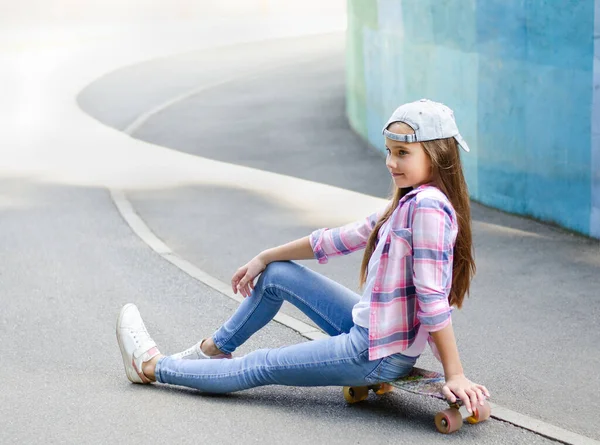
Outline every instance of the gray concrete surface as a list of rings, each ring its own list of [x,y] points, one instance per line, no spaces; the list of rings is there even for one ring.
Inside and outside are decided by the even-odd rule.
[[[478,273],[464,309],[455,313],[454,322],[462,357],[468,375],[490,387],[495,403],[600,440],[598,430],[586,414],[599,412],[600,332],[595,328],[600,312],[600,247],[597,243],[536,222],[512,216],[474,204],[473,221]],[[344,117],[343,40],[338,36],[323,36],[315,46],[315,38],[302,40],[311,48],[313,60],[285,61],[277,70],[248,80],[242,79],[206,91],[174,105],[153,117],[135,134],[137,138],[197,155],[299,177],[384,197],[390,183],[381,157],[368,149],[349,129]],[[225,282],[238,266],[262,249],[309,233],[313,228],[298,222],[294,211],[239,190],[210,187],[189,187],[128,193],[136,209],[153,231],[180,255]],[[133,81],[135,72],[148,78],[159,77],[165,90],[178,85],[180,73],[186,73],[185,65],[217,67],[219,61],[206,52],[158,60],[120,70],[90,86],[78,99],[86,111],[119,129],[127,125],[127,120],[148,105],[138,106],[139,84]],[[313,268],[355,289],[360,256],[354,255]],[[241,57],[253,60],[258,67],[265,52],[260,43],[239,48]],[[423,366],[437,367],[429,353],[420,359]],[[270,64],[286,52],[268,51]],[[167,71],[171,64],[180,68],[176,71]],[[162,88],[157,86],[153,93],[158,97]]]
[[[0,409],[0,444],[42,443],[79,444],[215,443],[220,444],[277,443],[310,444],[326,442],[333,444],[364,443],[446,443],[446,439],[433,430],[431,420],[440,404],[410,397],[371,398],[361,406],[347,406],[338,387],[306,388],[263,387],[225,396],[211,396],[183,388],[131,385],[125,377],[115,337],[115,318],[122,303],[136,301],[154,338],[165,353],[176,351],[210,332],[234,310],[236,303],[210,290],[157,256],[131,232],[115,209],[106,190],[55,185],[22,178],[3,178],[0,182],[0,254],[4,260],[0,276],[2,284],[0,331],[2,338]],[[547,443],[551,441],[501,422],[491,421],[486,424],[464,429],[454,439],[468,444]],[[305,340],[279,324],[270,324],[239,349],[240,354],[261,347],[273,347]]]
[[[349,406],[341,399],[340,388],[260,388],[222,397],[171,387],[144,387],[126,381],[114,335],[115,318],[121,305],[130,301],[138,303],[148,327],[165,353],[182,348],[211,331],[235,309],[235,303],[205,287],[160,258],[143,243],[126,226],[111,202],[105,187],[91,187],[90,184],[122,183],[124,175],[135,176],[159,159],[173,161],[168,152],[149,145],[147,155],[135,158],[139,148],[147,146],[102,126],[80,113],[73,103],[81,84],[96,78],[110,67],[185,49],[264,35],[253,30],[252,22],[228,23],[227,29],[213,27],[199,31],[193,22],[151,27],[124,26],[115,34],[109,26],[93,42],[77,38],[77,31],[58,42],[39,39],[16,49],[12,43],[0,42],[0,78],[5,89],[0,108],[2,127],[0,150],[0,333],[3,353],[0,355],[0,443],[447,443],[448,440],[486,444],[543,443],[552,442],[498,421],[464,429],[453,437],[441,437],[432,427],[431,417],[440,407],[439,403],[396,393],[377,400],[374,396],[360,406]],[[211,236],[212,241],[202,249],[216,245],[219,233],[230,227],[216,227],[212,233],[204,220],[209,212],[229,216],[228,208],[200,207],[207,192],[160,188],[136,196],[136,203],[149,215],[149,224],[195,262],[204,260],[210,250],[200,250],[193,243]],[[149,79],[160,79],[152,89],[155,95],[169,83],[178,94],[187,88],[177,87],[179,75],[185,75],[185,66],[176,73],[168,70],[156,78],[150,71],[122,91],[97,85],[104,96],[90,98],[89,106],[108,104],[106,114],[117,116],[134,101],[127,95],[144,88]],[[304,217],[291,206],[282,209],[269,200],[259,210],[273,206],[271,215],[262,213],[261,226],[271,232],[270,237],[253,230],[252,235],[272,241],[282,224],[267,225],[274,220],[286,222],[291,236],[308,228],[299,223]],[[250,340],[238,353],[305,340],[275,323]],[[477,350],[470,351],[463,340],[464,361],[475,377],[494,377],[484,362],[491,354],[475,358]],[[230,276],[230,266],[254,253],[256,245],[224,252],[223,265],[217,264],[215,275]],[[350,285],[355,282],[355,274],[332,262],[331,269],[320,269]],[[478,309],[457,318],[462,338],[469,333],[462,319],[477,320]],[[491,228],[501,234],[495,240],[504,246],[507,222]],[[179,213],[169,214],[169,203],[180,200]],[[564,237],[557,248],[578,246]],[[589,246],[581,243],[577,258],[584,258]],[[314,51],[298,40],[299,53]],[[250,50],[248,67],[261,49]],[[356,265],[352,256],[345,259],[348,268]],[[537,234],[527,226],[508,226]],[[349,145],[370,156],[362,145]],[[314,43],[326,51],[327,40]],[[243,205],[249,196],[239,196],[238,205]],[[247,207],[245,218],[260,201]],[[146,110],[148,103],[139,103],[137,110]],[[298,53],[286,51],[296,63]],[[156,61],[168,68],[170,59]],[[339,57],[340,51],[320,55]],[[173,90],[155,99],[169,98]],[[265,26],[289,26],[274,22]],[[543,404],[537,394],[529,396]],[[244,70],[235,74],[248,78]],[[118,76],[112,80],[120,88]]]

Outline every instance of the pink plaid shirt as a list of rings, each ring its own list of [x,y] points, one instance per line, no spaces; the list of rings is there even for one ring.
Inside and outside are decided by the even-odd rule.
[[[391,227],[381,255],[372,293],[369,326],[369,359],[373,360],[404,351],[412,344],[420,327],[431,333],[441,329],[451,322],[451,310],[448,300],[452,279],[453,251],[458,229],[455,211],[447,197],[438,189],[430,185],[422,185],[404,196],[390,218]],[[329,257],[347,254],[365,248],[369,236],[379,218],[384,213],[385,208],[363,220],[334,229],[318,229],[310,235],[311,247],[319,263],[326,263]],[[439,358],[430,336],[429,341],[435,354]]]

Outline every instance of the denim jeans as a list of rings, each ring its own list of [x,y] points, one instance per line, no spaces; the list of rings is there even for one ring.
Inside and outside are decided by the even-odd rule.
[[[156,367],[155,373],[158,382],[194,388],[211,393],[227,393],[264,385],[311,386],[360,386],[393,380],[409,373],[417,359],[397,354],[372,361],[368,360],[368,330],[353,323],[351,311],[353,307],[359,300],[360,296],[337,283],[305,267],[293,262],[276,262],[268,265],[258,280],[252,294],[242,302],[231,318],[212,335],[217,348],[226,353],[231,353],[254,333],[268,323],[279,310],[284,301],[288,301],[301,310],[331,337],[273,349],[261,349],[238,358],[211,360],[179,360],[168,357],[161,358]]]

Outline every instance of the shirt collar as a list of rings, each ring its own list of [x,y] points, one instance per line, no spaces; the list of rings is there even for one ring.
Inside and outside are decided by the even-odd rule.
[[[420,191],[426,189],[426,188],[435,187],[432,183],[426,183],[414,188],[409,192],[400,200],[399,204],[401,204],[407,200],[411,197],[415,195]]]

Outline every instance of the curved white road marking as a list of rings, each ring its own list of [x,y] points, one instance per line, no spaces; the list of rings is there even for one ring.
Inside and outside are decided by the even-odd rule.
[[[237,79],[233,76],[232,78],[221,80],[217,82],[199,87],[175,97],[143,113],[122,131],[128,135],[132,135],[136,132],[153,116],[168,108],[193,96],[205,90],[220,86]]]
[[[162,241],[157,237],[134,210],[132,205],[122,190],[110,189],[112,199],[123,218],[137,236],[159,255],[192,277],[222,294],[238,302],[243,301],[243,297],[234,294],[229,284],[220,281],[176,254]],[[494,418],[528,430],[553,440],[572,445],[600,445],[600,442],[500,406],[496,404],[490,403]],[[325,333],[295,318],[280,312],[274,317],[275,321],[297,332],[301,335],[311,340],[328,337]]]
[[[243,301],[243,297],[234,294],[229,284],[222,282],[176,254],[162,241],[157,237],[135,211],[130,201],[122,190],[115,188],[109,188],[112,200],[125,221],[138,236],[159,255],[192,277],[222,294],[238,302]],[[492,418],[503,421],[556,441],[571,445],[600,445],[600,441],[595,440],[528,416],[490,402],[493,414]],[[241,77],[232,77],[221,81],[196,88],[180,95],[157,106],[142,114],[123,131],[131,136],[145,124],[151,117],[175,104],[185,100],[204,91],[243,78]],[[275,316],[273,320],[297,332],[306,338],[313,340],[328,337],[325,333],[295,318],[281,312]],[[271,69],[256,73],[253,77],[263,74]]]
[[[255,71],[250,75],[247,74],[242,76],[231,76],[213,83],[206,84],[181,94],[165,102],[154,107],[138,116],[134,121],[122,131],[128,135],[132,135],[138,131],[150,118],[164,110],[169,108],[178,103],[186,100],[204,91],[224,85],[237,80],[247,80],[254,79],[277,70],[277,69],[287,66],[284,64],[276,66],[268,67],[264,69]]]
[[[230,286],[206,273],[191,263],[175,254],[169,247],[156,236],[135,211],[123,191],[112,189],[110,191],[112,199],[123,218],[131,228],[148,246],[165,259],[192,277],[212,288],[224,295],[238,302],[243,301],[243,297],[234,294]],[[327,335],[314,327],[281,312],[273,319],[286,326],[291,328],[307,338],[314,339],[327,337]]]

